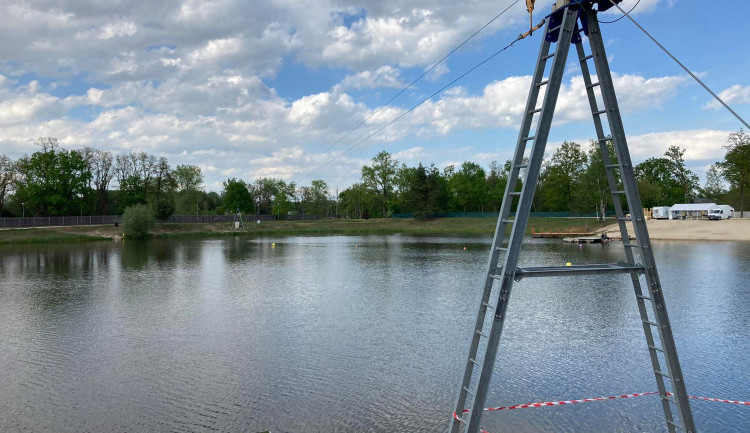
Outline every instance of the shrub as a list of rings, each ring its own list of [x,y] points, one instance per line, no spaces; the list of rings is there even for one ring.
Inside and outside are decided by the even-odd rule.
[[[151,227],[153,227],[155,220],[153,213],[146,205],[140,204],[126,208],[123,214],[122,224],[125,236],[128,238],[134,238],[138,239],[146,237]]]

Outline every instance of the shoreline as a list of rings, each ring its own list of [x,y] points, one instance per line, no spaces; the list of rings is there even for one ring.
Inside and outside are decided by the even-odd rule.
[[[442,218],[429,220],[398,219],[343,220],[287,221],[263,221],[260,226],[247,224],[245,231],[232,230],[231,223],[157,223],[150,232],[151,239],[185,238],[217,238],[230,236],[253,237],[284,236],[367,235],[405,234],[424,235],[444,235],[449,234],[490,236],[495,232],[496,218]],[[733,219],[719,221],[697,220],[647,220],[650,240],[711,241],[750,241],[750,219]],[[0,245],[15,244],[71,243],[101,241],[120,241],[123,237],[122,229],[111,225],[76,226],[0,229]],[[538,230],[585,230],[599,234],[606,232],[613,238],[619,238],[619,226],[610,219],[601,223],[593,219],[565,218],[540,218],[534,217],[529,220],[525,234],[529,235],[532,227]],[[628,223],[629,234],[633,235],[632,224]]]

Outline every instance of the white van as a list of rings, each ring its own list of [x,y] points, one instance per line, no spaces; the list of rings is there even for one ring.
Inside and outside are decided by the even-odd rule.
[[[725,205],[717,205],[717,206],[709,210],[708,216],[709,220],[714,220],[731,219],[734,215],[734,210],[731,206]]]

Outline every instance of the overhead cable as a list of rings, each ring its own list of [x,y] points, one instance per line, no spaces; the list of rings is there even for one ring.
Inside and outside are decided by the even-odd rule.
[[[616,19],[611,21],[599,21],[600,24],[610,24],[615,23],[619,21],[627,15],[624,14],[622,15]],[[628,14],[632,13],[638,6],[641,0],[638,0],[634,6],[628,11]]]
[[[430,67],[386,102],[379,107],[363,120],[323,151],[323,155],[339,143],[345,139],[385,108],[387,107],[396,99],[409,89],[462,47],[486,28],[498,19],[519,2],[521,0],[516,0],[477,30]],[[301,168],[294,173],[292,177],[296,176],[303,169]]]
[[[675,62],[684,70],[709,93],[722,105],[738,119],[744,126],[750,130],[750,125],[729,106],[691,71],[673,55],[648,32],[633,18],[631,17],[629,13],[624,11],[619,5],[612,0],[609,1],[616,7],[647,36],[660,48]]]
[[[321,169],[379,133],[391,125],[416,109],[432,98],[440,94],[457,82],[495,57],[511,47],[520,40],[524,39],[525,35],[520,35],[503,48],[497,51],[453,80],[436,91],[389,122],[368,135],[364,138],[352,145],[344,151],[324,163],[310,172],[307,176],[311,175]]]

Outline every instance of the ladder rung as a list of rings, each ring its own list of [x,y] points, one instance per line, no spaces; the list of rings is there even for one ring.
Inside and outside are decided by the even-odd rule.
[[[508,248],[504,247],[496,247],[496,250],[502,252],[507,252],[508,250]]]
[[[528,112],[529,114],[533,114],[537,113],[541,111],[541,108],[536,108],[538,109],[534,109]]]
[[[658,347],[649,345],[648,347],[651,349],[664,353],[664,350]]]
[[[682,425],[678,424],[675,422],[671,420],[667,420],[667,423],[681,430],[685,429],[684,428]]]
[[[519,281],[524,278],[531,277],[545,277],[554,276],[577,275],[611,274],[632,273],[644,273],[644,266],[620,263],[614,264],[599,264],[577,265],[554,267],[540,267],[516,268],[515,279]]]
[[[662,399],[667,401],[675,405],[677,405],[677,402],[673,399],[666,396],[660,396]]]
[[[524,141],[529,141],[535,139],[535,136],[528,136],[530,137],[525,137],[521,140]]]
[[[502,221],[503,223],[512,224],[514,223],[514,220],[508,219],[503,219]]]
[[[655,322],[647,320],[643,320],[642,322],[649,325],[656,327],[660,326]]]
[[[605,168],[610,169],[615,168],[619,168],[619,165],[617,164],[608,164],[610,165],[606,165]],[[603,140],[601,141],[607,141],[607,139]]]
[[[542,60],[545,61],[549,59],[550,58],[554,57],[556,55],[553,53],[546,55],[542,57]]]
[[[655,370],[655,373],[669,379],[671,379],[671,376],[659,370]]]
[[[548,84],[549,80],[544,80],[535,84],[537,85],[535,86],[539,87],[543,86],[547,84]]]
[[[590,59],[594,57],[593,54],[589,54],[591,55],[586,56],[581,59],[582,62]]]
[[[487,308],[490,309],[495,309],[493,308],[495,307],[490,304],[486,302],[483,302],[482,305]]]
[[[469,361],[473,364],[477,366],[480,366],[481,368],[481,364],[477,362],[474,358],[470,358]]]
[[[474,392],[471,391],[468,387],[464,386],[463,389],[465,391],[473,396],[475,395]]]
[[[516,166],[516,167],[520,169],[525,168],[529,167],[528,166],[528,164],[520,164]]]
[[[483,337],[487,338],[488,336],[488,335],[479,330],[476,330],[476,334],[477,334]]]
[[[556,27],[550,28],[547,31],[547,33],[551,33],[556,31],[560,29],[562,25],[557,25]]]
[[[587,89],[588,87],[588,89],[596,87],[600,85],[600,83],[598,82],[594,83],[593,83],[586,86]]]
[[[638,244],[628,243],[624,243],[623,245],[624,247],[635,248],[636,248],[640,246]]]
[[[604,110],[599,110],[592,113],[595,115],[600,115],[606,113],[607,111],[605,108]]]
[[[645,300],[652,301],[652,298],[647,296],[641,295],[640,295],[635,296],[639,299]]]
[[[633,217],[622,217],[617,219],[620,221],[633,221],[632,218]]]
[[[625,195],[626,193],[626,191],[612,191],[612,194],[616,194]]]
[[[511,196],[521,196],[522,193],[520,192],[512,192],[508,194]]]

